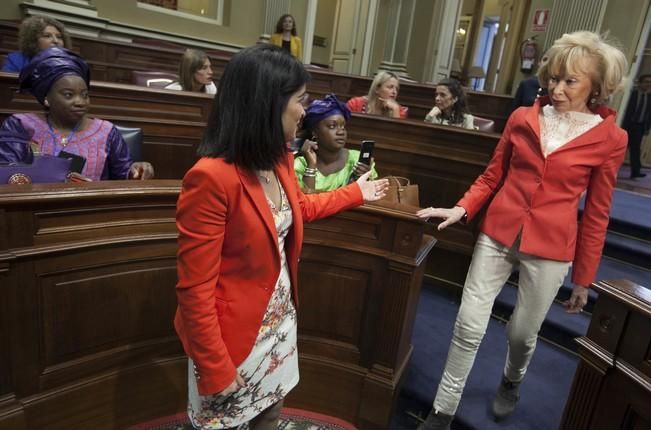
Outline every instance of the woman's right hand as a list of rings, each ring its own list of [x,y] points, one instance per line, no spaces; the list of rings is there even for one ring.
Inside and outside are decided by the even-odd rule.
[[[227,387],[221,392],[217,394],[220,396],[225,397],[235,392],[241,388],[245,387],[246,384],[243,378],[237,372],[235,380]]]
[[[317,142],[311,141],[313,140],[306,139],[300,149],[301,152],[305,158],[309,168],[316,168],[317,164],[317,154],[318,146]]]
[[[440,231],[450,225],[460,221],[466,214],[466,210],[462,207],[456,206],[452,208],[433,208],[431,207],[422,209],[416,213],[418,217],[426,220],[432,217],[445,219],[439,224],[437,229]]]
[[[380,102],[382,103],[383,109],[384,110],[390,113],[392,117],[399,117],[400,111],[400,107],[398,103],[397,103],[395,99],[391,99],[379,98]]]

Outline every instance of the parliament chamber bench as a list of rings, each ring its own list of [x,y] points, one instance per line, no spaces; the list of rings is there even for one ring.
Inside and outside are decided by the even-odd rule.
[[[176,73],[184,47],[160,46],[138,42],[130,43],[73,35],[73,49],[88,61],[91,68],[91,75],[94,80],[129,84],[134,82],[133,71],[154,71]],[[351,75],[310,67],[311,81],[308,85],[308,92],[315,98],[320,98],[329,93],[334,93],[343,100],[353,97],[367,94],[372,81],[370,77]],[[472,114],[494,121],[496,130],[501,132],[510,113],[513,99],[511,96],[467,90],[467,105]],[[402,81],[398,101],[409,108],[409,119],[421,122],[434,104],[435,85]],[[17,23],[8,21],[0,21],[0,54],[4,55],[17,49]],[[222,53],[209,53],[214,73],[214,80],[218,82],[231,55]]]
[[[418,122],[409,122],[355,113],[348,124],[348,147],[358,148],[362,139],[372,139],[376,141],[374,156],[380,176],[393,175],[406,177],[419,186],[421,207],[438,206],[445,207],[453,205],[486,166],[500,135]],[[196,160],[196,153],[213,100],[209,95],[167,91],[135,86],[95,81],[91,83],[91,114],[121,125],[143,128],[143,159],[152,163],[158,179],[180,179]],[[440,241],[427,265],[426,274],[431,281],[447,287],[457,287],[463,284],[475,241],[474,232],[476,223],[469,226],[456,225],[435,234]],[[41,106],[29,95],[16,94],[17,80],[14,74],[0,74],[0,119],[14,112],[41,111]],[[434,224],[428,224],[428,234],[434,235]]]
[[[119,429],[186,410],[188,363],[172,325],[175,310],[176,250],[175,205],[181,185],[179,180],[152,180],[148,181],[110,181],[76,184],[42,184],[0,187],[0,428],[15,430]],[[363,206],[305,226],[304,246],[299,267],[300,305],[298,310],[300,383],[286,399],[286,405],[336,416],[355,424],[359,429],[387,429],[412,351],[411,336],[426,258],[436,241],[425,233],[425,224],[415,216],[414,210],[383,203]]]

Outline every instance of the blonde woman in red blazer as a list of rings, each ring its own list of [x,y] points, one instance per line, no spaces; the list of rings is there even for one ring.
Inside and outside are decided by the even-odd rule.
[[[560,37],[546,54],[538,74],[540,82],[549,89],[549,97],[539,98],[533,107],[517,109],[509,119],[489,165],[453,209],[427,208],[418,213],[423,218],[443,218],[438,230],[456,222],[472,220],[484,205],[488,205],[467,277],[446,364],[431,412],[419,429],[448,429],[459,402],[468,375],[487,326],[494,300],[513,271],[519,270],[518,300],[507,328],[509,350],[504,371],[491,410],[498,421],[511,415],[519,398],[519,387],[534,351],[539,329],[571,265],[574,290],[566,305],[570,313],[580,312],[587,301],[587,288],[594,279],[600,259],[608,223],[612,192],[627,147],[627,134],[615,124],[615,113],[602,104],[621,84],[626,68],[624,54],[593,32],[577,32]],[[578,203],[585,191],[586,201],[581,223],[577,223]]]
[[[234,428],[248,422],[252,429],[276,429],[284,396],[298,383],[298,360],[296,346],[297,267],[303,236],[303,221],[316,220],[385,196],[388,185],[387,180],[369,181],[366,174],[357,182],[332,192],[306,196],[301,193],[294,172],[293,158],[285,142],[291,141],[304,114],[302,104],[308,75],[301,63],[275,46],[260,45],[240,51],[228,64],[220,81],[220,87],[199,153],[203,156],[186,174],[177,207],[178,247],[177,261],[178,277],[177,291],[178,307],[174,323],[189,359],[189,416],[194,427],[204,429]]]

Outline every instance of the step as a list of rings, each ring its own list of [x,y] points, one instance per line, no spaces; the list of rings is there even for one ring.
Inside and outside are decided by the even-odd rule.
[[[637,237],[647,241],[651,241],[651,217],[647,216],[651,206],[651,197],[646,195],[623,190],[615,189],[613,193],[613,197],[610,214],[609,230],[630,236]],[[584,200],[582,199],[579,205],[579,211],[582,212],[584,205]]]
[[[504,324],[494,318],[490,320],[483,343],[480,348],[455,419],[455,428],[484,429],[536,429],[545,430],[558,428],[566,399],[570,390],[577,361],[572,354],[545,342],[539,342],[522,390],[520,403],[513,416],[508,420],[498,424],[493,421],[488,410],[501,376],[506,355],[506,336]],[[411,413],[425,417],[430,409],[443,368],[458,307],[454,299],[430,287],[423,287],[417,311],[412,340],[414,350],[401,393],[402,401],[407,404],[406,409]]]
[[[635,237],[620,234],[609,230],[606,235],[603,254],[609,257],[637,266],[644,269],[651,270],[651,242]]]

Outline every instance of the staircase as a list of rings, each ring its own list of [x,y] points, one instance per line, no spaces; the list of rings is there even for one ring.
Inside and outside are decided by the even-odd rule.
[[[495,302],[492,317],[469,378],[452,429],[549,430],[559,427],[578,361],[574,339],[586,333],[597,294],[590,290],[589,301],[584,313],[571,315],[566,313],[562,303],[571,294],[572,286],[568,275],[542,327],[537,348],[521,389],[521,399],[513,416],[501,423],[496,423],[491,417],[490,406],[501,376],[507,350],[505,326],[515,305],[517,294],[517,273],[507,283]],[[430,409],[444,365],[458,307],[457,299],[448,292],[423,285],[413,333],[414,353],[404,382],[391,429],[414,429]],[[651,288],[651,197],[615,190],[613,208],[603,255],[596,279],[626,279]]]

